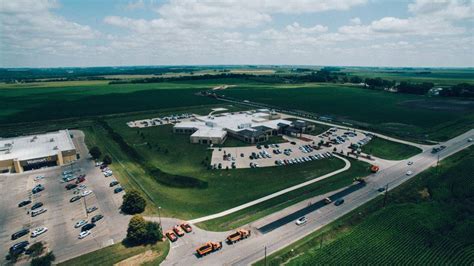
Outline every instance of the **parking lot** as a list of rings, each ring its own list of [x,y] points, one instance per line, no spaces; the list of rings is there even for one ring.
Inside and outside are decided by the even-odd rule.
[[[99,168],[94,166],[93,162],[88,157],[82,132],[73,131],[74,141],[82,159],[72,165],[51,168],[17,174],[0,175],[0,194],[4,197],[0,204],[0,243],[3,253],[1,259],[4,265],[5,255],[13,244],[23,241],[27,241],[31,244],[41,241],[45,243],[49,250],[53,251],[57,259],[56,262],[60,262],[114,243],[125,237],[129,217],[121,214],[119,209],[122,201],[123,192],[115,193],[109,185],[113,177],[104,177]],[[85,181],[79,184],[87,186],[81,190],[76,189],[66,190],[64,186],[75,181],[64,182],[62,172],[73,169],[74,175],[85,174]],[[86,220],[90,223],[92,217],[99,214],[104,215],[102,219],[96,222],[96,226],[91,230],[91,234],[83,239],[77,239],[82,228],[75,228],[75,224],[80,220]],[[49,230],[37,237],[33,238],[28,234],[12,241],[10,235],[24,228],[30,229],[30,232],[39,227],[45,227]],[[30,210],[31,206],[41,201],[46,212],[33,217]],[[85,189],[93,192],[73,202],[69,202],[71,198],[80,195]],[[32,195],[32,188],[41,183],[45,189]],[[19,202],[30,198],[31,203],[23,207],[18,207]],[[98,209],[88,214],[85,209],[96,206]],[[38,176],[45,176],[38,180],[34,178]]]
[[[214,148],[212,155],[211,166],[220,169],[268,167],[273,166],[284,166],[329,158],[335,147],[338,151],[350,152],[349,145],[359,143],[365,145],[370,141],[370,137],[360,132],[356,133],[338,128],[334,128],[316,136],[305,134],[298,138],[295,137],[283,136],[288,142],[276,144],[256,145],[241,147],[230,147]],[[322,145],[317,145],[321,142],[325,143]]]

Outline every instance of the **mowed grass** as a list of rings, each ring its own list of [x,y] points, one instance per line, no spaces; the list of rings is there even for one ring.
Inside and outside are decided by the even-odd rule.
[[[375,137],[367,144],[362,147],[362,151],[364,152],[383,159],[392,160],[401,160],[409,158],[423,151],[418,148],[413,146],[391,141],[384,139]]]
[[[277,197],[223,217],[211,220],[197,224],[198,227],[211,231],[225,231],[237,228],[244,225],[255,221],[266,216],[279,211],[285,208],[302,201],[349,185],[353,183],[354,178],[366,176],[370,174],[369,169],[370,165],[364,162],[349,159],[351,163],[351,168],[344,172],[312,184]]]
[[[59,264],[57,265],[70,266],[68,265],[77,266],[87,266],[91,265],[104,266],[111,266],[117,263],[126,259],[143,253],[150,250],[153,252],[153,259],[149,262],[155,265],[159,265],[166,257],[169,251],[169,243],[167,240],[163,242],[159,242],[155,244],[151,245],[128,247],[121,243],[118,243],[72,259]]]
[[[354,86],[335,84],[311,84],[301,84],[286,85],[249,85],[243,84],[226,90],[224,95],[242,100],[249,100],[289,108],[312,112],[320,116],[327,116],[363,128],[403,138],[421,141],[429,139],[444,140],[462,133],[469,128],[474,127],[474,103],[470,101],[436,98],[431,98],[423,96],[390,93],[365,89]]]
[[[474,187],[472,180],[472,171],[474,171],[474,146],[442,161],[438,173],[435,168],[427,170],[393,191],[389,192],[387,206],[382,208],[383,197],[381,196],[353,211],[347,215],[289,246],[269,256],[269,265],[384,265],[396,263],[402,265],[472,265],[474,261],[474,213],[473,209]],[[259,261],[256,265],[263,265],[263,261]]]
[[[195,218],[225,210],[239,205],[336,170],[345,166],[342,160],[334,158],[285,167],[272,167],[253,169],[208,170],[205,161],[206,157],[210,158],[210,151],[203,145],[189,143],[189,135],[172,134],[172,126],[160,126],[141,129],[132,129],[125,125],[129,118],[108,119],[110,126],[123,137],[128,144],[139,152],[145,159],[147,163],[167,173],[192,177],[207,182],[207,188],[181,188],[166,186],[156,181],[122,151],[116,143],[108,137],[104,129],[99,126],[85,129],[88,146],[97,145],[106,153],[110,153],[115,161],[112,167],[121,183],[128,189],[135,188],[142,190],[150,203],[147,213],[156,213],[156,207],[160,206],[163,208],[162,215],[186,219]]]

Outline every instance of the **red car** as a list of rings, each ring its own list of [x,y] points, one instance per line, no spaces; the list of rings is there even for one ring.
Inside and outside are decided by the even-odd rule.
[[[188,233],[192,232],[192,228],[190,224],[186,223],[184,223],[180,225],[183,230],[187,233]]]
[[[185,232],[184,234],[184,231],[177,225],[173,227],[173,231],[180,237],[184,236]]]
[[[80,175],[76,180],[76,184],[77,184],[81,183],[85,181],[85,175]]]
[[[175,242],[178,238],[175,233],[171,230],[170,230],[166,232],[166,236],[168,237],[171,242]]]

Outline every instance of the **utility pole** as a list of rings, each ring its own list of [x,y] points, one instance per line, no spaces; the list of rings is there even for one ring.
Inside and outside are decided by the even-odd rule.
[[[320,250],[322,248],[323,242],[323,234],[321,234],[320,241]]]
[[[264,258],[264,265],[266,266],[267,264],[267,248],[265,245],[264,250],[264,255],[265,253]]]
[[[383,203],[383,207],[385,207],[388,193],[388,182],[385,187],[385,191]]]

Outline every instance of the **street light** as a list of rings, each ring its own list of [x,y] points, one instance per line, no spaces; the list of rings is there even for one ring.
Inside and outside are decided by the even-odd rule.
[[[160,226],[160,230],[162,231],[161,215],[160,213],[161,207],[161,206],[158,207],[159,220]]]

